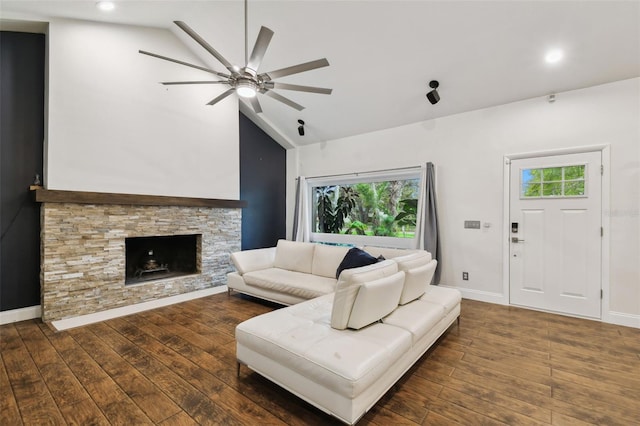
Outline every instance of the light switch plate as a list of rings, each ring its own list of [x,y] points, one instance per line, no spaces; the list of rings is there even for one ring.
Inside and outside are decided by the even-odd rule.
[[[480,221],[475,221],[469,220],[464,222],[464,228],[473,229],[480,229]]]

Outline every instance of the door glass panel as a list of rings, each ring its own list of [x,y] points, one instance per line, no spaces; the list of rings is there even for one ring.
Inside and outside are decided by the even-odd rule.
[[[541,183],[533,183],[523,186],[523,197],[540,197],[541,195],[540,191],[541,187]]]
[[[522,184],[524,185],[528,184],[532,182],[540,182],[541,180],[541,169],[525,169],[523,170],[522,171]]]
[[[583,165],[579,165],[577,166],[573,166],[565,167],[565,177],[564,175],[565,180],[569,180],[580,179],[584,180],[585,166]]]
[[[556,198],[561,197],[584,197],[586,193],[585,175],[587,166],[583,165],[573,165],[569,166],[529,169],[521,169],[521,198],[539,198],[552,197]]]
[[[542,195],[546,197],[555,196],[562,196],[562,182],[545,182],[543,185],[543,193]]]
[[[560,167],[556,167],[552,168],[548,168],[542,169],[543,173],[543,181],[547,182],[558,181],[562,181],[562,168]]]
[[[583,196],[585,193],[584,181],[578,181],[574,182],[566,182],[565,185],[564,192],[566,196]]]

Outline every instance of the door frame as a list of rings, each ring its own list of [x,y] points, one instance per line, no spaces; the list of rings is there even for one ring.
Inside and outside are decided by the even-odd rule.
[[[510,171],[511,160],[530,158],[591,152],[601,152],[603,169],[602,178],[601,211],[601,221],[603,229],[601,263],[601,286],[602,290],[601,307],[601,316],[600,321],[607,322],[612,322],[609,312],[610,288],[610,215],[604,213],[610,212],[610,144],[585,146],[504,155],[503,162],[503,292],[505,304],[510,305],[510,239]]]

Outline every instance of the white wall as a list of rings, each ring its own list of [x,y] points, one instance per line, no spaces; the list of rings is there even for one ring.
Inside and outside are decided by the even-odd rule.
[[[214,80],[213,75],[139,54],[140,49],[199,64],[188,48],[168,30],[69,20],[52,20],[49,27],[48,44],[49,69],[48,76],[48,128],[45,182],[48,189],[232,199],[239,199],[239,136],[237,99],[233,96],[214,106],[204,105],[227,88],[223,85],[209,86],[161,86],[159,81],[195,80]]]
[[[464,289],[467,296],[485,300],[509,302],[503,290],[503,155],[583,146],[611,144],[611,210],[604,213],[610,220],[610,305],[604,311],[628,316],[628,323],[640,325],[640,78],[557,94],[555,103],[549,104],[543,97],[427,121],[420,123],[289,150],[289,189],[296,175],[312,176],[387,169],[418,165],[431,160],[436,165],[438,202],[443,248],[443,270],[442,283]],[[479,230],[463,229],[463,220],[477,220],[490,223],[491,228]],[[290,223],[294,191],[289,191]],[[462,271],[469,272],[470,281],[462,281]]]

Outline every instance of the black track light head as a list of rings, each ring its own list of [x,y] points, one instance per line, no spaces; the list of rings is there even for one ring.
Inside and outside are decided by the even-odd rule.
[[[434,90],[432,90],[426,94],[426,96],[430,102],[430,103],[434,105],[439,102],[440,98],[439,93],[438,95],[437,89],[439,86],[439,82],[435,80],[433,80],[429,82],[429,87],[433,89]]]
[[[298,132],[300,136],[304,136],[305,134],[304,126],[305,122],[303,120],[299,119],[300,120],[297,120],[300,125],[298,128]]]

